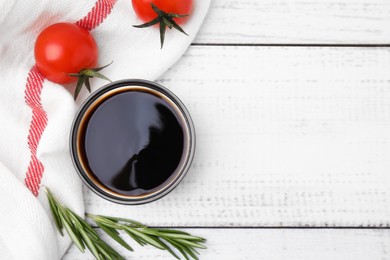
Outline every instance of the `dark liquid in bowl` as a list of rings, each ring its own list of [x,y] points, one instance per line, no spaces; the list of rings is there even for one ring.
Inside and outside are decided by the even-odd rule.
[[[103,99],[86,114],[84,126],[81,130],[79,142],[81,158],[90,176],[98,184],[118,194],[128,196],[143,196],[158,190],[175,177],[178,169],[184,158],[185,134],[183,120],[174,105],[164,97],[152,91],[140,90],[133,90],[129,91],[119,91],[108,97]]]

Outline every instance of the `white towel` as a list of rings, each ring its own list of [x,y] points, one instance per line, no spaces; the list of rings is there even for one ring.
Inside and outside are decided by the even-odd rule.
[[[84,89],[75,104],[72,97],[73,86],[64,87],[46,80],[34,69],[33,51],[35,39],[41,30],[51,24],[58,22],[69,22],[76,23],[90,30],[97,42],[99,49],[99,66],[114,61],[112,65],[104,70],[104,74],[114,80],[129,78],[140,78],[154,80],[170,67],[183,53],[189,46],[201,24],[207,11],[211,0],[197,0],[190,20],[182,27],[189,33],[188,37],[174,30],[167,30],[164,48],[160,50],[159,31],[156,27],[141,29],[133,28],[132,25],[144,23],[135,16],[130,0],[108,0],[60,1],[42,0],[38,1],[0,0],[0,122],[1,126],[0,141],[0,259],[26,259],[49,260],[62,258],[70,243],[69,238],[60,236],[54,226],[42,186],[48,186],[62,202],[80,214],[84,212],[80,181],[71,162],[68,143],[70,129],[73,118],[80,104],[89,94]],[[93,79],[91,83],[94,91],[107,82]]]

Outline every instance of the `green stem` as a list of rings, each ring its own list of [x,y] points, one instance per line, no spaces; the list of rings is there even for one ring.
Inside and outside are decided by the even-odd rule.
[[[151,2],[151,6],[153,10],[157,15],[157,17],[152,20],[140,25],[133,25],[133,27],[140,28],[144,28],[152,26],[156,24],[159,24],[161,48],[162,49],[164,44],[165,38],[166,29],[167,27],[170,29],[174,28],[184,34],[188,36],[188,34],[173,20],[176,18],[183,18],[189,16],[189,14],[182,14],[168,13],[160,9],[152,3]]]

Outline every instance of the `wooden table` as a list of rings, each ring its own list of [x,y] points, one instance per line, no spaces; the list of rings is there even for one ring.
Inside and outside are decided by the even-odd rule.
[[[158,80],[177,94],[187,106],[193,118],[197,132],[196,156],[190,171],[182,183],[169,195],[153,203],[140,206],[121,206],[104,200],[85,189],[86,208],[88,212],[133,218],[152,226],[180,228],[208,239],[208,249],[201,252],[201,259],[215,260],[264,259],[390,259],[390,6],[390,0],[214,0],[209,14],[194,43],[180,61]],[[132,253],[121,251],[129,259],[172,259],[169,254],[150,247],[142,248],[135,246],[136,251]],[[93,259],[90,254],[81,255],[73,246],[64,259]]]

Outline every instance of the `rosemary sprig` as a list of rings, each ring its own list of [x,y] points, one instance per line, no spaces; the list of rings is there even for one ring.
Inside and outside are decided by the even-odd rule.
[[[197,254],[199,254],[195,249],[207,249],[203,244],[207,241],[203,238],[191,235],[188,233],[181,231],[167,229],[151,228],[132,220],[98,215],[87,214],[87,217],[91,218],[102,230],[123,246],[128,246],[119,235],[118,229],[125,232],[125,233],[142,246],[148,244],[162,250],[166,250],[176,258],[179,259],[181,258],[171,249],[174,248],[183,255],[184,258],[188,260],[191,258],[198,259]]]
[[[203,238],[192,235],[186,232],[176,230],[156,228],[150,228],[138,222],[128,219],[97,215],[87,214],[85,215],[90,218],[108,235],[122,246],[130,251],[133,251],[132,247],[126,243],[120,235],[120,231],[125,233],[142,246],[147,245],[151,245],[159,249],[167,251],[179,260],[181,258],[172,250],[175,249],[187,260],[193,259],[198,260],[197,254],[199,254],[196,249],[205,249],[204,243],[207,241]],[[96,231],[83,219],[68,208],[63,205],[57,200],[49,189],[45,186],[45,190],[48,198],[51,211],[57,228],[62,236],[64,228],[72,240],[79,249],[84,253],[87,246],[96,259],[100,260],[111,259],[125,259],[99,237]]]

